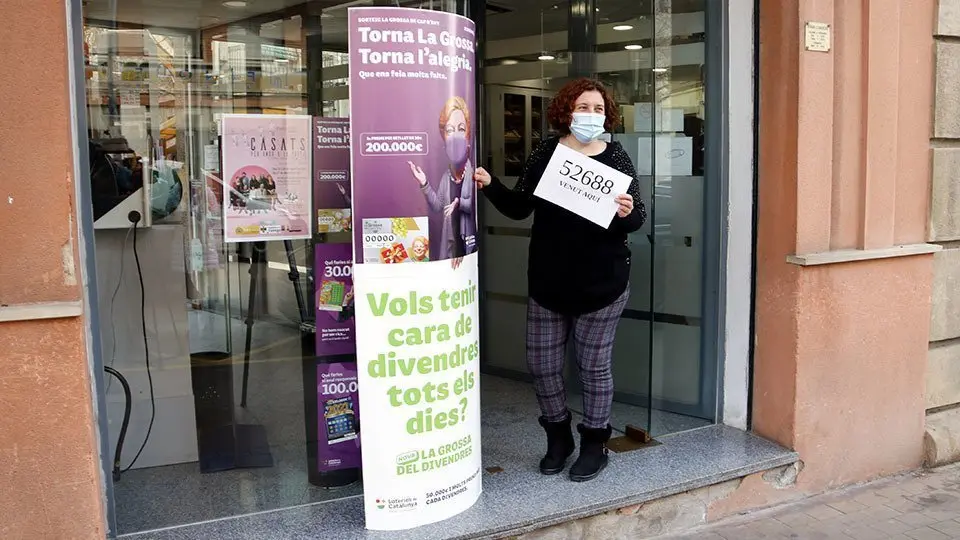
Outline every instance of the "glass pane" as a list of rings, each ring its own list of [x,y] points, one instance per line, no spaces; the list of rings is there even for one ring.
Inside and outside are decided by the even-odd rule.
[[[357,495],[359,483],[335,491],[319,486],[311,446],[317,437],[316,360],[313,352],[313,242],[344,241],[333,234],[310,240],[225,244],[222,218],[221,147],[237,142],[220,129],[224,113],[345,117],[348,113],[346,8],[379,2],[348,2],[329,9],[331,2],[205,2],[190,0],[173,4],[95,0],[85,2],[86,112],[89,125],[97,260],[104,362],[131,387],[130,416],[119,457],[120,470],[114,481],[116,512],[120,534],[179,525]],[[120,379],[109,376],[105,387],[111,449],[119,448],[126,399]],[[422,1],[429,9],[453,9],[455,1]],[[128,218],[130,210],[140,210],[141,220],[135,228]]]
[[[643,81],[634,103],[634,118],[648,118],[642,133],[636,137],[639,173],[649,178],[652,192],[650,218],[652,249],[648,261],[651,332],[650,363],[651,433],[656,436],[706,425],[715,421],[716,370],[717,358],[704,356],[702,348],[704,216],[705,70],[706,1],[673,2],[667,1],[653,2],[651,33],[640,43],[617,43],[632,54],[638,72]]]
[[[653,224],[658,233],[653,284],[655,313],[659,314],[654,334],[652,377],[652,392],[655,402],[652,423],[655,431],[669,433],[713,423],[716,418],[717,357],[706,355],[703,346],[703,322],[714,317],[704,317],[703,273],[704,267],[703,255],[706,241],[704,214],[706,208],[705,193],[705,124],[708,120],[706,108],[706,52],[707,0],[683,3],[657,3],[654,15],[657,28],[653,70],[655,74],[655,103],[660,112],[660,127],[654,140],[654,173],[656,178],[658,210]]]
[[[528,129],[530,123],[528,117],[527,96],[521,94],[505,93],[503,97],[504,103],[504,129],[503,133],[504,155],[504,175],[515,177],[521,173],[523,163],[528,154],[527,148],[530,141]]]
[[[630,297],[620,323],[614,350],[613,367],[615,389],[613,415],[613,427],[622,429],[627,423],[651,432],[651,349],[653,341],[651,280],[652,276],[655,201],[653,197],[653,178],[643,169],[644,157],[650,154],[652,145],[649,135],[655,129],[653,116],[643,102],[650,83],[650,71],[642,65],[650,50],[650,39],[654,31],[650,3],[597,0],[595,75],[612,93],[621,112],[621,126],[610,137],[622,145],[639,172],[641,197],[648,210],[648,219],[641,229],[627,236],[632,255],[630,270]]]
[[[552,94],[551,77],[566,75],[566,66],[551,60],[565,56],[567,13],[567,3],[523,2],[501,9],[488,5],[486,20],[486,65],[484,72],[486,103],[484,118],[487,141],[489,168],[511,188],[520,172],[524,160],[541,140],[545,131],[545,109]],[[525,344],[527,289],[527,257],[531,220],[513,221],[498,213],[482,196],[483,243],[484,333],[484,383],[488,389],[502,381],[492,374],[514,379],[527,379]],[[521,389],[532,395],[530,386]],[[501,264],[508,259],[512,264]],[[513,389],[512,383],[503,383]]]
[[[649,406],[649,427],[654,437],[715,422],[717,358],[704,356],[701,344],[704,300],[702,296],[705,194],[705,70],[706,0],[641,2],[597,0],[596,76],[613,89],[623,116],[623,130],[613,135],[631,155],[640,176],[643,197],[648,207],[648,223],[628,240],[634,257],[631,272],[631,298],[622,321],[614,356],[615,416],[627,405]]]

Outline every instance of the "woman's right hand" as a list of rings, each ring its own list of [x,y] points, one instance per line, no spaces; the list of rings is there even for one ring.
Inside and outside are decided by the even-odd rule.
[[[418,166],[411,161],[407,161],[411,171],[411,172],[414,177],[418,182],[421,187],[425,186],[427,183],[427,179],[424,171]]]
[[[478,189],[482,189],[486,187],[491,183],[492,179],[491,175],[482,167],[478,167],[474,174],[474,179],[476,183]]]

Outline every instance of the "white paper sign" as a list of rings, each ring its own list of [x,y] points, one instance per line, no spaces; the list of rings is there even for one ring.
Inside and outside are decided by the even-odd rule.
[[[190,240],[190,272],[198,272],[203,270],[204,256],[204,251],[202,243],[197,237]]]
[[[632,180],[631,176],[627,175],[592,158],[559,143],[534,193],[537,197],[553,203],[603,227],[609,227],[618,207],[614,199],[618,195],[626,193]]]
[[[208,171],[219,171],[220,167],[220,149],[218,144],[211,144],[209,145],[204,145],[204,162],[203,168]]]
[[[481,429],[480,410],[478,254],[467,255],[456,269],[449,260],[411,264],[359,264],[354,267],[356,338],[363,449],[362,454],[366,527],[372,530],[403,530],[447,519],[471,507],[481,495]]]
[[[693,172],[693,139],[689,137],[668,135],[657,135],[652,142],[650,136],[642,136],[638,138],[638,157],[637,164],[638,174],[642,176],[652,175],[654,158],[652,153],[656,152],[656,176],[691,176]]]
[[[670,132],[684,132],[684,111],[680,108],[666,108],[650,103],[641,103],[634,103],[634,127],[633,131],[644,133],[659,132],[659,133]]]

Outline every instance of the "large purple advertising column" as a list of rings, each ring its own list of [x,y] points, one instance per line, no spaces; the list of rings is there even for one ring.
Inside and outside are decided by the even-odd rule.
[[[349,10],[350,113],[353,194],[355,318],[360,406],[364,420],[362,457],[366,527],[375,530],[403,530],[450,518],[471,507],[481,494],[476,188],[473,179],[476,160],[475,25],[467,18],[434,11],[399,8],[354,8]]]

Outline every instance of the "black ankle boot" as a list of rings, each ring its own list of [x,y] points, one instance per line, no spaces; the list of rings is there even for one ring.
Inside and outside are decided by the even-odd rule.
[[[547,475],[554,475],[562,472],[569,457],[575,449],[575,443],[571,428],[572,416],[568,413],[567,418],[558,422],[547,422],[544,417],[539,417],[539,422],[546,432],[547,436],[547,453],[540,462],[540,473]]]
[[[580,455],[570,469],[570,480],[577,482],[588,481],[598,476],[601,471],[607,466],[608,460],[606,444],[610,438],[612,430],[610,426],[597,429],[587,428],[581,424],[577,427],[581,437]]]

